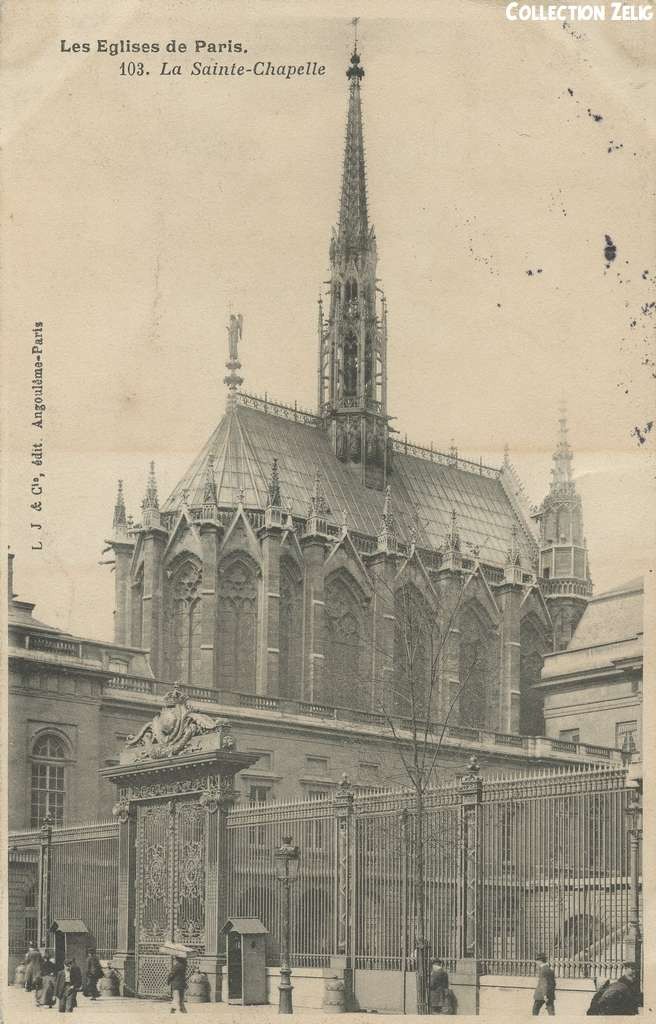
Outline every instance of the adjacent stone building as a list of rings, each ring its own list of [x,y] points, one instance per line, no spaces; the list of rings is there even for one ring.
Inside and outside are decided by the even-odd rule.
[[[546,656],[539,688],[543,695],[547,736],[560,740],[563,744],[583,742],[610,746],[621,749],[635,762],[641,760],[642,740],[643,624],[644,587],[640,578],[598,595],[590,600],[566,649]]]

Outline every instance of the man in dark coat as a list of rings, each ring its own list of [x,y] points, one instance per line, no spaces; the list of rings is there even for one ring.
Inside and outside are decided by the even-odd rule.
[[[588,1012],[592,1015],[637,1015],[642,1004],[642,999],[637,980],[637,969],[635,963],[624,963],[622,976],[616,981],[607,986],[598,999],[594,999]]]
[[[555,1015],[555,1009],[554,1005],[556,984],[554,971],[548,963],[545,954],[539,952],[535,959],[538,967],[537,982],[533,997],[533,1004],[532,1015],[538,1015],[544,1004],[548,1015]]]
[[[58,1001],[59,1012],[71,1012],[77,1005],[76,995],[82,986],[82,973],[74,958],[65,961],[63,969],[58,972],[55,985],[55,996]]]
[[[37,1006],[44,1006],[51,1007],[54,1001],[55,979],[55,964],[45,950],[43,950],[41,966],[41,976],[35,991],[35,1001]]]
[[[166,978],[171,987],[172,1003],[170,1012],[175,1013],[177,1008],[182,1014],[187,1012],[184,1000],[184,994],[187,986],[186,977],[186,958],[182,956],[175,956],[171,970]]]
[[[441,1014],[449,1011],[449,1002],[448,997],[449,983],[448,974],[444,966],[443,961],[439,959],[434,959],[431,965],[431,971],[429,979],[429,1005],[431,1014]]]
[[[93,1001],[97,999],[99,995],[97,985],[98,981],[103,975],[103,971],[96,953],[95,949],[91,949],[88,954],[86,966],[86,977],[84,994],[88,996]]]

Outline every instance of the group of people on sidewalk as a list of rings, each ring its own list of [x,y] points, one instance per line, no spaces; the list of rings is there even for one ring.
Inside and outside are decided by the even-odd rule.
[[[633,963],[624,963],[621,976],[614,982],[607,980],[596,990],[586,1015],[637,1015],[642,1004],[642,996],[639,988],[637,966]],[[432,962],[429,984],[429,1005],[431,1014],[453,1014],[457,1012],[455,997],[449,987],[449,977],[442,960],[437,959]],[[537,974],[537,981],[533,996],[532,1015],[538,1015],[544,1006],[548,1015],[555,1015],[556,980],[555,973],[545,954],[539,952],[536,956]]]
[[[642,997],[638,983],[638,975],[636,963],[623,963],[622,974],[614,983],[607,979],[596,991],[585,1015],[637,1015],[642,1004]],[[556,978],[554,970],[550,965],[545,954],[540,953],[535,957],[538,968],[537,982],[533,997],[532,1015],[538,1015],[544,1005],[548,1015],[555,1015]]]
[[[77,1005],[77,994],[81,991],[93,1001],[100,997],[97,986],[104,973],[94,949],[89,950],[87,958],[84,985],[82,971],[73,957],[66,959],[59,971],[47,950],[39,950],[32,946],[28,949],[25,959],[25,990],[34,992],[36,1007],[52,1008],[56,1002],[59,1012],[71,1012]]]

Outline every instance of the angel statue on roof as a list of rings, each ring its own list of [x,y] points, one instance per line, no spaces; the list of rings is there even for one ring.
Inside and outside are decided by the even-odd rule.
[[[229,355],[231,362],[239,364],[238,349],[239,342],[242,340],[243,324],[243,318],[241,314],[235,314],[231,313],[229,324],[227,328],[229,339]]]

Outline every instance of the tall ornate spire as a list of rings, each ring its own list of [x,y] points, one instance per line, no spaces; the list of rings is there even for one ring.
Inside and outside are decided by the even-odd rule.
[[[113,525],[115,531],[121,531],[126,529],[127,525],[127,516],[123,490],[123,481],[119,479],[118,484],[117,496],[114,508]]]
[[[365,73],[360,64],[360,57],[355,48],[346,75],[350,85],[342,186],[337,237],[337,244],[344,256],[357,255],[367,247],[369,236],[364,145],[363,135],[360,84]]]
[[[338,223],[330,242],[330,305],[326,320],[320,304],[318,329],[319,339],[318,403],[326,430],[330,430],[336,455],[341,461],[358,465],[364,485],[380,490],[386,487],[388,464],[388,420],[386,407],[387,379],[387,316],[384,298],[376,277],[377,255],[375,233],[369,222],[362,119],[361,86],[364,75],[356,37],[347,75],[349,92],[346,134]]]

